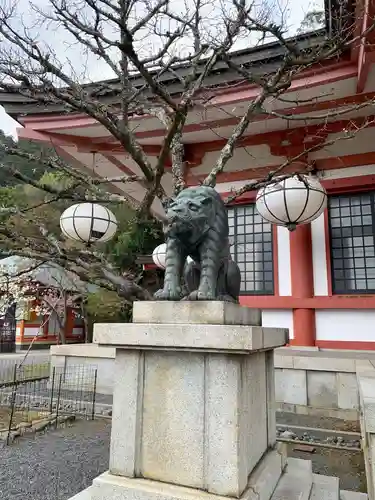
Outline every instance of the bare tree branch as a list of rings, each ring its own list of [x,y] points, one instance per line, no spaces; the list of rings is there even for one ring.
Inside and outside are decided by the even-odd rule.
[[[372,98],[360,104],[342,104],[340,108],[317,113],[311,116],[274,110],[276,100],[294,107],[323,100],[323,95],[309,99],[285,97],[295,78],[305,71],[338,57],[356,44],[362,44],[375,27],[375,21],[358,34],[351,23],[345,24],[345,12],[337,14],[341,31],[314,38],[303,44],[300,37],[289,37],[283,11],[276,15],[268,2],[257,4],[247,0],[231,0],[227,2],[213,0],[188,0],[177,5],[167,0],[118,0],[83,0],[77,4],[74,0],[48,0],[46,9],[33,5],[32,12],[35,18],[20,17],[17,5],[9,6],[5,0],[0,0],[0,33],[2,40],[0,51],[0,88],[27,98],[46,107],[58,105],[63,111],[84,114],[94,119],[111,139],[115,140],[140,168],[140,173],[94,178],[60,160],[57,155],[39,158],[15,147],[2,147],[6,154],[41,163],[48,171],[63,173],[70,181],[65,185],[51,185],[42,179],[36,179],[12,165],[3,165],[4,170],[13,178],[46,193],[45,199],[29,206],[0,208],[0,216],[8,215],[11,223],[0,225],[0,241],[6,242],[6,252],[60,265],[85,280],[116,291],[128,301],[149,298],[149,294],[133,279],[119,275],[110,265],[107,258],[90,250],[71,248],[50,232],[42,217],[35,216],[36,233],[17,234],[17,222],[28,221],[42,208],[63,200],[130,204],[130,197],[109,193],[103,188],[109,184],[139,184],[146,192],[138,208],[138,221],[147,217],[156,198],[162,200],[172,194],[162,188],[167,164],[171,164],[174,194],[185,188],[187,156],[185,127],[197,109],[207,114],[215,111],[239,119],[230,133],[225,132],[225,144],[202,184],[213,187],[247,133],[250,125],[262,115],[295,122],[313,121],[321,123],[322,138],[329,135],[328,123],[351,112],[369,113],[375,102]],[[245,192],[276,182],[278,177],[292,175],[291,170],[311,171],[310,154],[339,140],[352,137],[371,123],[370,119],[357,126],[349,126],[338,138],[313,141],[311,145],[303,144],[299,153],[268,173],[263,179],[252,180],[229,197],[228,203]],[[258,87],[257,95],[238,116],[227,108],[211,105],[216,91],[235,89],[245,82]],[[256,46],[272,40],[277,44],[278,56],[264,66],[252,62],[238,63],[232,52],[242,43]],[[87,65],[70,59],[41,38],[46,29],[50,32],[55,29],[67,36],[80,55],[91,62]],[[150,161],[145,145],[150,143],[149,137],[142,139],[155,118],[160,122],[164,132],[158,144],[160,150],[155,163]],[[90,82],[90,64],[102,64],[117,81]],[[147,116],[144,122],[134,125],[133,114]],[[229,70],[230,76],[224,83],[221,71]],[[301,169],[293,167],[295,162],[301,162]],[[221,131],[213,130],[219,138]]]
[[[353,139],[359,131],[363,130],[375,122],[375,120],[371,119],[364,122],[361,126],[349,127],[344,131],[343,135],[330,140],[325,140],[304,149],[298,154],[288,159],[275,169],[270,171],[263,179],[257,179],[245,184],[241,188],[232,191],[230,195],[226,198],[225,203],[230,204],[245,193],[251,191],[257,190],[268,185],[279,182],[298,173],[308,173],[315,170],[315,167],[304,160],[306,167],[295,172],[281,175],[291,165],[305,159],[308,154],[318,150],[320,150],[344,140]]]

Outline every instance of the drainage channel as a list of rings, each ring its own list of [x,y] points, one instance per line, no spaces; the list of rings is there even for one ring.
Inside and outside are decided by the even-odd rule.
[[[306,451],[312,451],[311,448],[318,447],[335,449],[356,452],[361,452],[361,437],[360,433],[352,431],[344,431],[333,429],[309,427],[281,424],[277,424],[277,441],[295,445],[301,447],[306,447]]]

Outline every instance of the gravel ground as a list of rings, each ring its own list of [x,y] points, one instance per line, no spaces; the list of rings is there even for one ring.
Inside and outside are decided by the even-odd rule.
[[[17,394],[21,396],[37,398],[51,398],[51,389],[47,387],[48,380],[42,381],[38,383],[38,387],[34,387],[33,383],[23,384],[18,390]],[[93,398],[93,391],[76,391],[63,389],[60,393],[60,400],[67,400],[79,402],[92,402]],[[99,393],[95,393],[95,403],[111,405],[113,400],[112,395],[107,395]],[[0,391],[3,394],[11,396],[12,392],[11,388],[7,388]],[[58,391],[55,387],[54,392],[54,398],[57,399],[58,395]]]
[[[312,464],[313,472],[319,474],[338,477],[340,478],[340,489],[366,493],[367,489],[363,455],[361,451],[354,452],[316,447],[315,453],[310,453],[294,451],[295,445],[288,445],[288,456],[298,458],[311,460]]]
[[[340,450],[316,447],[315,453],[310,453],[295,451],[295,445],[288,445],[288,456],[298,458],[312,460],[313,473],[339,477],[340,479],[340,488],[360,492],[366,492],[366,482],[364,460],[362,451],[352,451]],[[291,413],[277,412],[277,424],[304,426],[315,428],[328,429],[359,432],[359,422],[347,421],[327,417],[296,415]]]
[[[110,428],[111,421],[102,419],[95,421],[79,421],[70,428],[50,431],[43,435],[36,435],[35,439],[29,437],[18,440],[11,446],[0,447],[0,500],[66,500],[91,484],[93,479],[108,468]],[[295,452],[293,444],[287,448],[289,456],[312,460],[314,472],[322,474],[340,477],[340,488],[358,491],[366,491],[362,452],[316,448],[316,453]],[[334,428],[334,421],[314,418],[307,419],[293,418],[288,415],[278,415],[278,422],[316,427]]]
[[[276,412],[276,419],[278,424],[291,425],[303,426],[317,428],[338,430],[360,432],[359,422],[355,421],[347,421],[335,418],[319,416],[301,415],[297,415],[292,413],[284,412]]]
[[[99,474],[108,469],[110,421],[102,420],[95,421],[80,421],[70,428],[61,429],[56,431],[50,431],[43,435],[38,435],[34,438],[23,438],[10,447],[0,445],[0,496],[2,500],[66,500],[91,484],[93,479]]]

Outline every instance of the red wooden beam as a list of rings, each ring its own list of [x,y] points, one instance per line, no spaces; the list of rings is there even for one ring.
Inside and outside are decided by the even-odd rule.
[[[368,122],[368,127],[375,127],[375,116],[371,115],[364,117],[344,119],[329,123],[310,125],[246,136],[237,142],[237,148],[265,144],[269,144],[273,149],[286,155],[295,153],[293,147],[304,147],[308,149],[315,143],[324,142],[327,135],[340,132],[344,130],[354,130]],[[41,133],[26,128],[19,131],[20,138],[52,143],[56,146],[76,146],[79,151],[96,152],[108,154],[113,153],[125,153],[122,145],[109,142],[100,143],[92,142],[91,138],[65,134]],[[226,139],[220,139],[209,141],[186,145],[186,160],[191,166],[199,164],[205,153],[221,150],[226,143]],[[149,156],[157,156],[160,152],[160,145],[141,145]],[[375,93],[366,94],[366,100],[375,99]],[[289,144],[281,145],[285,140]]]

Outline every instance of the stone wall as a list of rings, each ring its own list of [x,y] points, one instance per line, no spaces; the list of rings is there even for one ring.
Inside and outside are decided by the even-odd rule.
[[[276,397],[279,410],[302,414],[322,415],[340,418],[348,420],[359,420],[359,392],[356,374],[358,370],[365,369],[372,360],[375,364],[375,353],[365,351],[302,349],[288,347],[275,350],[275,375]]]
[[[364,457],[366,471],[368,498],[370,500],[375,500],[375,410],[375,362],[370,362],[367,367],[365,366],[358,367],[357,376],[359,390],[360,408],[360,419],[362,442],[362,446]]]
[[[51,371],[55,365],[60,371],[65,369],[66,373],[78,373],[73,367],[92,366],[98,368],[96,389],[98,393],[112,395],[114,382],[114,368],[115,348],[107,347],[100,347],[96,344],[75,344],[73,345],[68,345],[52,346],[50,350],[51,358]]]
[[[294,413],[330,416],[350,420],[359,420],[359,393],[356,375],[357,369],[364,369],[371,360],[375,363],[375,352],[307,349],[288,348],[275,349],[275,386],[278,409]],[[113,386],[115,348],[101,347],[95,344],[81,344],[76,345],[52,346],[51,351],[51,366],[68,367],[83,365],[89,365],[98,367],[98,380],[97,384],[98,392],[104,394],[112,394]]]

